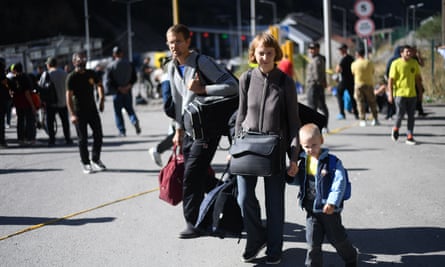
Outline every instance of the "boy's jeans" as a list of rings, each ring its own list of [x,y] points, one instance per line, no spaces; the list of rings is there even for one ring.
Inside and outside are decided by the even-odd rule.
[[[313,267],[316,266],[323,267],[322,252],[322,245],[325,235],[328,240],[336,249],[339,256],[343,259],[345,263],[352,263],[356,262],[357,252],[348,239],[345,229],[341,222],[341,217],[340,213],[335,213],[331,215],[327,215],[322,213],[316,213],[308,212],[306,220],[306,237],[308,248],[305,265]]]

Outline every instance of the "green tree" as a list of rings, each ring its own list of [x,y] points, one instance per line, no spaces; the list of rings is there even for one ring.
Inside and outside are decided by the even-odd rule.
[[[422,39],[440,41],[441,39],[441,16],[434,16],[425,23],[417,30],[416,35],[417,37]]]

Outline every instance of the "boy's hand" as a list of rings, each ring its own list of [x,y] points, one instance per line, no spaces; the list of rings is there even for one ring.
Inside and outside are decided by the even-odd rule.
[[[330,204],[326,204],[323,208],[323,213],[328,214],[326,215],[330,215],[334,213],[335,207],[334,205]]]

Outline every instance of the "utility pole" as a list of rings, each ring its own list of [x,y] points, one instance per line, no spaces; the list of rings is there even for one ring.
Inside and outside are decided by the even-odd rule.
[[[325,65],[327,70],[331,68],[331,0],[323,0],[323,5],[324,25],[324,30],[325,48],[325,52],[326,60]]]
[[[442,13],[441,11],[442,15],[442,41],[441,45],[445,45],[445,0],[442,0]]]
[[[172,0],[173,14],[173,25],[175,25],[179,23],[178,6],[178,0]]]
[[[90,38],[89,27],[89,23],[88,4],[88,0],[84,0],[84,7],[85,25],[85,45],[87,57],[87,61],[89,61],[91,59]]]
[[[255,37],[256,33],[256,15],[255,8],[256,10],[255,1],[257,0],[251,0],[250,2],[250,6],[251,26],[251,34],[252,40]]]
[[[131,18],[131,4],[133,4],[133,3],[142,1],[144,0],[125,0],[127,1],[119,0],[112,0],[115,2],[123,3],[127,5],[127,27],[128,47],[128,55],[129,61],[133,61],[133,56],[132,41],[133,31],[132,33]]]

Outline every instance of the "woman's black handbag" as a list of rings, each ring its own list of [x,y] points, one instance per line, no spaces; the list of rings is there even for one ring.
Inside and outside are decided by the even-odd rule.
[[[248,176],[248,175],[255,176],[270,176],[279,174],[281,170],[280,145],[280,136],[276,135],[270,135],[259,133],[247,132],[236,138],[230,149],[231,158],[230,163],[230,172],[233,174]]]

